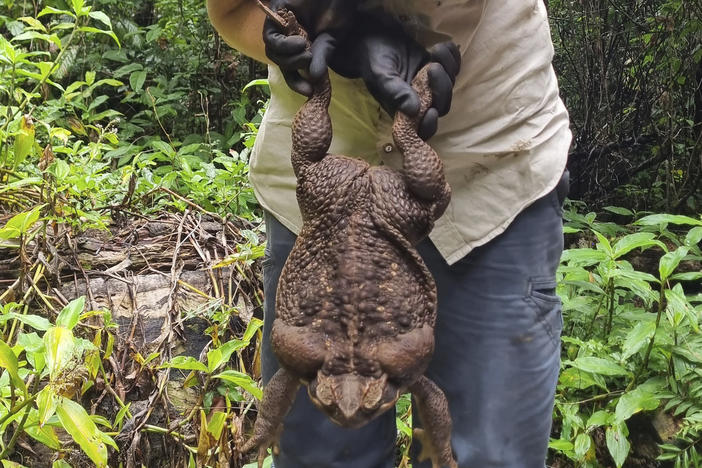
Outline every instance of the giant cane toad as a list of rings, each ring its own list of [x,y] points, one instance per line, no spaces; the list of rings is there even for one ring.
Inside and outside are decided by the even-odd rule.
[[[404,159],[402,172],[382,166],[370,166],[362,160],[327,153],[333,133],[328,109],[331,93],[328,75],[314,85],[313,94],[297,113],[292,125],[292,163],[297,179],[297,196],[304,224],[284,267],[277,288],[276,315],[272,330],[272,345],[281,367],[266,386],[252,436],[241,450],[245,452],[258,446],[260,467],[267,448],[277,441],[285,417],[301,384],[306,385],[312,402],[335,422],[346,427],[359,427],[393,406],[402,392],[412,392],[425,430],[414,433],[421,439],[424,453],[431,458],[433,467],[457,467],[450,446],[451,421],[444,393],[424,374],[433,353],[437,301],[434,281],[414,246],[430,232],[436,219],[443,213],[450,199],[450,189],[445,180],[442,164],[434,150],[417,136],[418,119],[398,113],[393,124],[393,138]],[[431,97],[426,66],[411,83],[421,99],[420,117],[429,108]],[[289,35],[306,35],[291,12],[282,9],[275,13],[264,7]]]

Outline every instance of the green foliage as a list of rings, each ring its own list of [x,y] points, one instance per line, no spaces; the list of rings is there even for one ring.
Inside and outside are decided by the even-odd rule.
[[[3,389],[0,393],[0,434],[12,434],[8,441],[0,437],[0,460],[10,462],[5,458],[12,453],[19,436],[23,433],[54,450],[64,450],[56,432],[57,427],[65,430],[97,467],[106,467],[108,458],[107,445],[117,448],[113,439],[99,428],[96,423],[112,426],[105,418],[90,414],[76,401],[93,385],[98,374],[103,373],[102,360],[108,357],[109,349],[102,349],[97,338],[104,334],[111,336],[110,330],[113,326],[109,313],[102,313],[102,323],[95,340],[91,342],[75,335],[74,330],[85,319],[95,314],[84,313],[84,296],[65,305],[53,324],[44,318],[28,314],[27,308],[13,302],[3,305],[0,316],[0,368],[4,371],[0,375],[0,383]]]
[[[202,362],[190,356],[177,356],[159,367],[192,371],[185,380],[186,387],[198,387],[203,409],[199,412],[201,424],[197,448],[198,462],[203,466],[220,466],[215,463],[222,454],[226,452],[229,439],[227,434],[231,432],[235,414],[231,404],[247,400],[241,391],[245,391],[259,400],[262,398],[262,391],[258,385],[246,371],[243,361],[242,353],[255,337],[260,343],[262,320],[252,318],[240,339],[234,339],[211,347],[206,354],[206,362]],[[235,353],[240,366],[243,371],[226,368]],[[213,406],[214,399],[223,400],[223,405]],[[186,421],[195,415],[195,407],[187,417]],[[229,430],[223,433],[225,427]]]
[[[135,210],[148,213],[172,207],[181,211],[188,202],[177,195],[183,195],[206,211],[255,218],[257,206],[248,181],[248,158],[265,102],[266,87],[254,86],[244,94],[231,87],[219,97],[217,120],[228,120],[225,133],[210,132],[214,116],[209,110],[213,90],[224,90],[220,75],[204,74],[210,82],[201,81],[203,69],[212,57],[192,53],[193,45],[182,36],[183,27],[202,45],[212,42],[213,34],[202,3],[189,2],[187,20],[183,9],[178,16],[171,1],[149,3],[155,23],[142,28],[123,15],[113,22],[108,13],[124,14],[134,6],[120,2],[99,2],[107,13],[80,2],[64,5],[48,4],[34,16],[27,15],[24,1],[11,5],[17,16],[0,16],[0,26],[8,32],[0,37],[0,178],[6,185],[0,192],[9,192],[0,201],[22,207],[30,203],[16,192],[35,187],[49,203],[41,214],[48,214],[52,220],[82,228],[106,226],[105,209]],[[169,47],[153,47],[165,40]],[[194,93],[202,99],[193,102]]]
[[[604,430],[607,449],[616,467],[622,467],[631,450],[628,422],[636,413],[662,410],[682,419],[677,443],[663,445],[661,459],[675,459],[677,464],[683,463],[695,456],[695,446],[702,434],[702,382],[699,326],[702,313],[702,296],[692,292],[702,275],[695,267],[702,259],[699,243],[702,219],[682,216],[661,214],[644,216],[626,227],[597,222],[594,215],[581,215],[571,209],[566,215],[568,231],[588,240],[588,245],[564,251],[560,268],[558,291],[563,303],[564,321],[564,352],[556,402],[556,419],[560,426],[560,437],[551,441],[551,448],[582,467],[599,467],[603,461],[596,458],[596,444],[593,434]]]

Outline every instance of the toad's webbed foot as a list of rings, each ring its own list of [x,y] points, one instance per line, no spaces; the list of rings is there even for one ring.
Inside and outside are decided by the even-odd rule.
[[[268,448],[272,447],[275,455],[279,437],[283,427],[282,421],[292,405],[300,384],[298,378],[281,368],[266,385],[263,398],[259,407],[259,413],[254,426],[253,435],[245,443],[241,449],[242,454],[258,447],[258,467],[261,468],[267,453]]]
[[[410,388],[417,406],[420,419],[424,429],[414,429],[413,436],[421,442],[422,449],[418,460],[430,459],[432,463],[432,468],[459,468],[453,455],[450,440],[452,424],[447,400],[443,392],[436,384],[423,375]]]
[[[453,456],[447,457],[446,456],[442,457],[438,450],[434,446],[430,435],[423,429],[417,428],[413,430],[413,438],[421,443],[421,449],[417,459],[421,461],[429,459],[432,464],[432,468],[459,468]]]
[[[282,430],[282,425],[281,425],[275,440],[261,440],[255,437],[251,437],[244,445],[242,448],[242,453],[245,453],[258,446],[257,455],[257,468],[263,468],[264,461],[268,453],[268,448],[271,448],[274,455],[278,455],[279,451],[278,441],[279,435]]]

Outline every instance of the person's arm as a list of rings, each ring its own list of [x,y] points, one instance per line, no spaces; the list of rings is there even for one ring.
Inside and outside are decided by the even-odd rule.
[[[272,63],[266,56],[262,35],[263,24],[265,19],[265,14],[257,5],[255,0],[207,0],[207,7],[210,20],[217,31],[228,44],[242,53],[264,63]]]

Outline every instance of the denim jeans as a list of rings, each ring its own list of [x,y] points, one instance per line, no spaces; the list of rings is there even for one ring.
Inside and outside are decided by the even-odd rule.
[[[555,275],[563,246],[561,207],[567,188],[567,173],[558,188],[523,210],[503,233],[449,267],[429,240],[423,241],[417,248],[436,280],[438,292],[438,315],[435,330],[435,351],[427,375],[446,393],[453,422],[452,446],[460,468],[544,468],[560,360],[561,306],[555,291]],[[312,405],[302,387],[293,406],[285,419],[279,454],[275,460],[275,468],[392,468],[394,461],[396,432],[394,411],[389,411],[360,429],[351,430],[337,426]],[[272,216],[266,215],[268,242],[264,264],[265,314],[263,361],[263,379],[268,381],[279,367],[270,347],[270,333],[274,315],[275,293],[281,269],[296,237]],[[414,468],[429,468],[431,463],[413,461]]]

